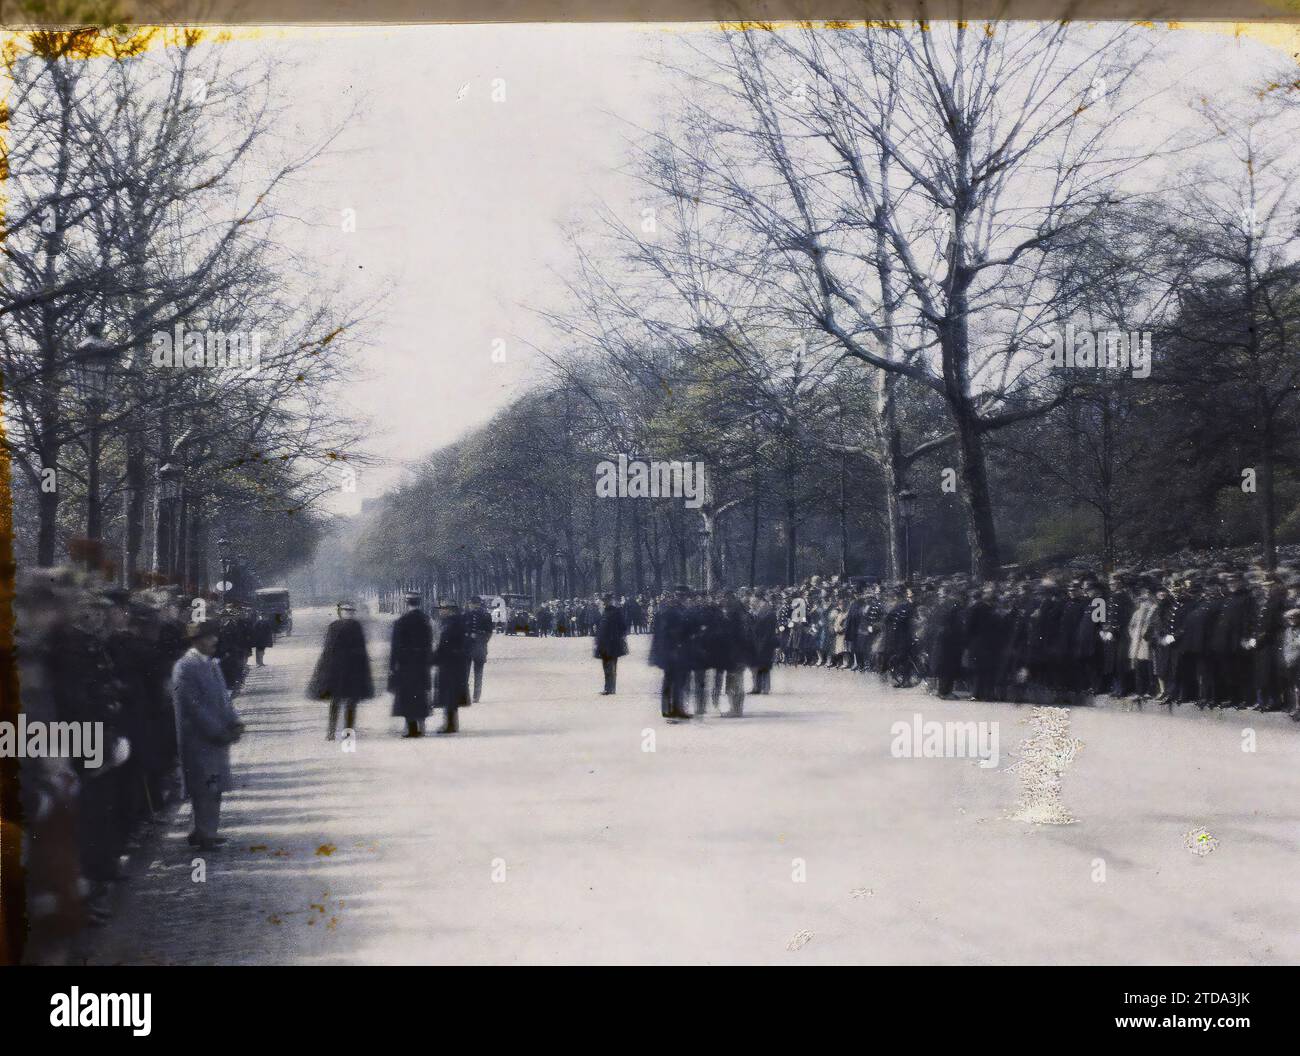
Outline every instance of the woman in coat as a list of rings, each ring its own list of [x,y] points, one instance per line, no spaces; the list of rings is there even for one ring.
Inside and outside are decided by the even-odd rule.
[[[339,618],[332,622],[327,629],[323,648],[314,670],[308,689],[309,699],[329,700],[329,721],[327,739],[333,741],[340,710],[344,711],[346,730],[354,730],[357,702],[374,697],[374,688],[364,630],[355,617],[355,607],[349,604],[339,605]]]

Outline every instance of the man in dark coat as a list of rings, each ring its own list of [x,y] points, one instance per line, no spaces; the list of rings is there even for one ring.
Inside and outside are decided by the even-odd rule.
[[[1275,573],[1269,572],[1265,574],[1257,604],[1255,623],[1255,696],[1254,705],[1262,711],[1285,710],[1285,674],[1281,651],[1283,635],[1285,629],[1284,614],[1288,607],[1286,590]]]
[[[964,636],[972,667],[972,698],[979,701],[994,700],[999,661],[1002,654],[1002,618],[995,610],[986,591],[975,590],[965,613]]]
[[[863,671],[875,670],[879,673],[883,634],[886,612],[883,602],[880,584],[874,583],[866,591],[856,630],[856,641],[855,648],[859,659],[858,670]]]
[[[1243,577],[1237,573],[1230,573],[1224,580],[1226,591],[1220,603],[1217,618],[1211,631],[1210,645],[1211,661],[1214,667],[1218,702],[1237,708],[1247,706],[1253,687],[1252,650],[1258,643],[1254,631],[1255,607]]]
[[[345,603],[338,607],[339,617],[328,626],[322,651],[314,670],[308,689],[309,699],[329,700],[329,722],[326,739],[334,740],[340,709],[344,712],[345,730],[354,730],[357,703],[375,696],[364,630],[355,617],[355,606]]]
[[[718,635],[720,646],[715,662],[726,666],[719,667],[725,678],[725,691],[729,700],[729,717],[739,717],[743,714],[744,692],[744,670],[752,661],[753,628],[750,613],[733,590],[726,590],[720,608],[720,623]]]
[[[1212,581],[1202,596],[1194,586],[1190,592],[1196,596],[1195,601],[1188,607],[1180,638],[1180,676],[1182,700],[1196,703],[1201,707],[1217,704],[1218,692],[1214,677],[1215,671],[1209,651],[1213,625],[1222,599],[1218,581]]]
[[[756,591],[751,617],[751,642],[750,651],[753,668],[753,687],[751,691],[756,694],[770,694],[771,672],[777,646],[777,614],[765,591]]]
[[[494,631],[490,615],[483,606],[481,597],[474,595],[469,598],[468,609],[463,616],[473,674],[472,702],[480,701],[484,667],[487,658],[488,642]]]
[[[252,644],[255,651],[255,660],[258,667],[265,666],[264,661],[265,650],[274,646],[274,622],[264,613],[259,613],[255,619],[252,632]]]
[[[464,617],[455,602],[447,601],[440,606],[440,633],[438,643],[433,653],[433,662],[437,669],[435,706],[444,711],[444,724],[438,732],[442,734],[458,733],[458,713],[460,708],[469,706],[470,642]]]
[[[663,671],[663,680],[661,690],[661,715],[669,719],[684,719],[689,717],[685,710],[684,698],[690,670],[687,647],[688,620],[686,607],[690,597],[690,589],[685,586],[678,586],[674,595],[656,609],[649,662]]]
[[[703,718],[710,698],[714,707],[718,707],[723,674],[727,661],[725,655],[725,633],[720,606],[707,595],[702,593],[687,609],[687,647],[694,688],[696,718]],[[715,672],[713,688],[710,694],[708,674],[711,669]]]
[[[911,657],[914,647],[913,636],[916,613],[910,595],[910,589],[904,583],[894,587],[894,601],[885,618],[879,673],[882,680],[887,679],[895,662],[904,663]]]
[[[1065,603],[1058,584],[1052,580],[1044,580],[1041,586],[1041,599],[1029,617],[1026,639],[1026,657],[1031,677],[1036,685],[1047,691],[1054,691],[1060,688],[1062,681],[1061,673],[1062,669],[1057,644],[1063,617]]]
[[[1106,605],[1106,618],[1102,633],[1103,645],[1103,672],[1105,687],[1113,697],[1125,697],[1134,691],[1134,669],[1129,654],[1128,628],[1135,608],[1135,604],[1128,577],[1114,574],[1110,580],[1109,594]]]
[[[597,624],[593,655],[601,660],[604,677],[604,688],[601,695],[614,695],[616,690],[617,663],[619,658],[627,654],[628,622],[623,610],[616,605],[612,594],[605,594],[604,607]]]
[[[431,620],[421,607],[421,597],[417,592],[406,596],[407,611],[393,623],[391,639],[388,688],[394,693],[392,714],[404,719],[407,727],[404,736],[410,738],[423,736],[425,722],[431,709],[429,694],[432,685],[431,670],[433,649]]]
[[[940,598],[929,620],[929,655],[930,673],[936,683],[936,693],[941,699],[951,697],[956,680],[961,677],[961,660],[964,649],[964,623],[965,611],[964,598],[959,591],[945,587],[940,590]]]

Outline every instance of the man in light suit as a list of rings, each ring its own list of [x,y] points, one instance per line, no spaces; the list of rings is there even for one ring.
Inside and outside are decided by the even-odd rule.
[[[190,844],[204,850],[213,850],[227,843],[226,839],[217,836],[222,793],[232,787],[228,748],[239,739],[244,727],[230,702],[230,694],[215,657],[220,629],[216,623],[211,621],[190,626],[191,648],[175,663],[172,674],[172,690],[183,775],[187,792],[193,806],[194,828],[189,835]]]

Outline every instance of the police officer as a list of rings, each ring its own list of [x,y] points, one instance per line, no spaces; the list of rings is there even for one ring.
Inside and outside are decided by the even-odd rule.
[[[463,616],[473,674],[472,701],[478,703],[481,693],[484,666],[487,658],[488,642],[493,633],[493,626],[490,614],[484,609],[481,597],[475,595],[470,597],[468,610]]]

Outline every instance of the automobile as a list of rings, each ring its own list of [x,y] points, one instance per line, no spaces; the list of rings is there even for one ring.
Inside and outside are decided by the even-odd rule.
[[[292,611],[289,589],[281,587],[261,588],[254,591],[254,608],[259,615],[266,615],[272,619],[275,635],[291,635],[293,623]]]
[[[530,595],[506,593],[497,595],[483,597],[484,603],[492,615],[495,630],[500,633],[534,635],[538,632],[533,611],[533,599]]]

